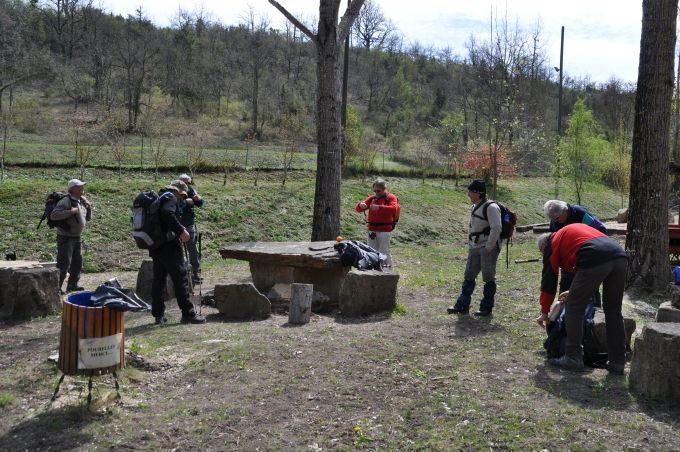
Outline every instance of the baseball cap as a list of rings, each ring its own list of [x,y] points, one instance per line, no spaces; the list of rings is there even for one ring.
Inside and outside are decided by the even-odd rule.
[[[165,189],[172,190],[176,190],[181,194],[186,196],[188,191],[188,186],[183,181],[179,180],[175,180],[170,183],[170,185]]]
[[[84,186],[86,183],[78,179],[72,179],[68,182],[67,189],[69,190],[75,186]]]

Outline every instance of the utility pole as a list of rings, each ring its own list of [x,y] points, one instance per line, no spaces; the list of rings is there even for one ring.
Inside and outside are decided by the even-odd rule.
[[[562,132],[562,98],[563,76],[563,61],[564,39],[564,26],[561,26],[560,62],[559,68],[555,67],[554,68],[559,74],[558,102],[557,117],[557,135],[556,139],[555,164],[556,171],[555,172],[555,197],[559,200],[560,170],[560,164],[561,166],[559,148]]]
[[[561,42],[560,55],[559,78],[558,105],[557,120],[557,126],[558,140],[562,133],[562,98],[563,76],[563,61],[564,39],[564,25],[561,28]]]
[[[347,102],[348,80],[349,57],[351,29],[346,38],[345,43],[343,66],[342,92],[341,107],[341,121],[342,137],[343,143],[341,147],[341,164],[344,168],[346,158],[345,151],[345,141],[347,121]]]

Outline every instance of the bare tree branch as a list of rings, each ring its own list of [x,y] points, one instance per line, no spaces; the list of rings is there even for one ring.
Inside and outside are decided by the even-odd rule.
[[[275,0],[268,0],[270,4],[271,4],[276,8],[292,23],[313,41],[317,41],[319,37],[313,33],[301,22],[290,13],[281,5]]]
[[[348,5],[344,15],[341,19],[338,29],[338,41],[343,42],[349,34],[351,27],[353,23],[359,14],[360,10],[363,5],[365,0],[348,0]]]

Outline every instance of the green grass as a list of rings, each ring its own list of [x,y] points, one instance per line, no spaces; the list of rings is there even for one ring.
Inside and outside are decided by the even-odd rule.
[[[222,174],[208,173],[195,175],[196,187],[206,200],[206,206],[198,211],[198,229],[203,232],[203,254],[206,265],[223,264],[217,250],[230,242],[263,241],[307,241],[310,235],[315,180],[313,172],[297,171],[291,172],[285,186],[280,185],[282,174],[249,171],[231,174],[225,187]],[[131,171],[125,172],[120,179],[114,171],[89,168],[86,173],[86,195],[94,205],[93,219],[84,233],[85,249],[85,271],[93,272],[115,269],[136,269],[146,253],[136,249],[131,238],[130,209],[132,201],[140,190],[159,189],[178,174],[164,172],[156,182],[152,175]],[[427,245],[462,245],[466,240],[469,203],[464,186],[455,186],[455,181],[427,181],[423,183],[418,179],[389,177],[389,190],[398,195],[403,210],[399,224],[393,235],[393,245],[398,246],[413,245],[404,251],[407,257],[417,259],[420,247]],[[46,195],[54,190],[64,190],[66,181],[78,175],[76,171],[65,169],[27,169],[9,167],[7,180],[0,181],[0,226],[5,233],[0,245],[0,251],[16,250],[20,259],[54,260],[56,256],[54,233],[43,223],[40,229],[35,229],[42,212]],[[553,197],[551,180],[546,178],[518,178],[502,182],[501,199],[517,212],[522,224],[543,222],[542,203]],[[354,205],[369,195],[372,177],[366,178],[347,178],[343,181],[341,235],[348,239],[365,239],[365,216],[354,211]],[[446,284],[447,276],[441,264],[450,259],[459,259],[464,256],[465,250],[444,247],[435,251],[432,257],[438,265],[412,275],[414,285],[421,278],[433,279],[435,286]],[[592,184],[585,203],[599,217],[611,217],[618,209],[616,193],[604,187]],[[566,200],[573,201],[571,193],[563,191]],[[526,253],[526,257],[534,257],[534,253]]]
[[[0,408],[3,408],[7,406],[12,403],[12,401],[16,398],[14,395],[8,394],[0,394]]]
[[[202,151],[202,160],[204,164],[217,169],[226,163],[241,168],[283,169],[283,154],[280,147],[269,145],[257,145],[250,149],[240,148],[207,148]],[[26,165],[33,164],[37,166],[62,165],[74,164],[74,152],[71,144],[48,144],[11,141],[7,143],[6,165]],[[124,157],[119,163],[114,157],[109,147],[80,146],[86,149],[97,150],[88,163],[89,167],[105,167],[116,168],[120,165],[125,169],[153,168],[153,162],[150,147],[143,148],[138,144],[128,146]],[[165,157],[160,164],[161,167],[177,167],[186,165],[188,152],[187,148],[176,146],[169,146]],[[314,170],[316,166],[316,149],[308,149],[295,153],[290,169]],[[411,167],[395,161],[390,156],[375,156],[374,165],[375,170],[398,171],[408,172]]]

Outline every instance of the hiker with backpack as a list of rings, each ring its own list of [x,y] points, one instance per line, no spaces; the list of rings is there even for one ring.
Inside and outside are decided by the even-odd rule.
[[[193,186],[192,179],[188,174],[182,174],[178,178],[187,185],[188,189],[186,199],[180,202],[181,218],[181,222],[190,235],[190,240],[186,242],[186,246],[192,271],[191,274],[193,285],[202,283],[201,270],[200,253],[197,244],[199,238],[196,226],[196,219],[195,208],[199,208],[203,206],[204,200],[195,189]]]
[[[67,185],[67,194],[56,192],[51,195],[46,203],[45,216],[48,220],[49,227],[57,227],[57,267],[59,271],[59,288],[61,295],[67,292],[82,291],[83,287],[78,285],[83,265],[81,235],[91,217],[92,205],[83,195],[85,182],[72,178]],[[66,290],[61,289],[68,273],[68,278]],[[55,202],[58,195],[62,196]]]
[[[585,310],[599,284],[603,283],[603,292],[602,303],[605,316],[608,357],[606,368],[612,373],[620,375],[624,374],[625,358],[625,333],[622,312],[622,302],[627,266],[626,254],[619,244],[601,232],[583,223],[574,223],[565,226],[556,232],[541,235],[538,240],[538,246],[543,256],[543,268],[540,299],[541,313],[536,320],[541,327],[546,328],[549,321],[549,312],[557,291],[557,282],[560,269],[575,274],[569,290],[561,293],[558,299],[564,302],[566,335],[565,354],[558,358],[549,359],[549,364],[569,371],[582,371],[584,367],[583,339]]]
[[[447,309],[448,314],[467,314],[471,303],[471,299],[476,283],[476,278],[481,271],[484,283],[483,294],[476,316],[491,316],[495,302],[496,284],[495,278],[497,262],[501,247],[501,234],[503,229],[501,208],[498,202],[486,199],[486,179],[475,179],[468,187],[468,197],[473,204],[469,224],[469,236],[468,255],[461,292],[457,299],[455,304]]]
[[[152,304],[152,314],[157,325],[161,325],[167,322],[163,292],[168,274],[173,282],[177,303],[182,312],[181,323],[186,324],[190,323],[195,324],[205,323],[206,319],[197,314],[190,300],[189,277],[187,266],[184,257],[182,244],[187,242],[191,238],[185,227],[181,224],[178,207],[179,200],[187,196],[188,187],[182,181],[176,180],[159,192],[157,211],[161,239],[149,248],[149,254],[153,261]]]
[[[390,252],[390,236],[398,221],[400,210],[397,197],[393,194],[388,192],[386,188],[387,182],[381,178],[377,178],[372,185],[374,195],[367,197],[365,200],[358,203],[354,209],[358,212],[364,212],[368,211],[367,223],[368,235],[368,245],[377,251],[387,256],[383,268],[392,268],[392,260]]]

